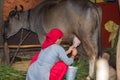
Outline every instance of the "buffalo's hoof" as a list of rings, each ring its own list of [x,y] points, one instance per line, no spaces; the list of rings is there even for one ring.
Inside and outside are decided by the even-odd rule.
[[[89,76],[88,77],[87,75],[86,80],[92,80],[94,79]]]

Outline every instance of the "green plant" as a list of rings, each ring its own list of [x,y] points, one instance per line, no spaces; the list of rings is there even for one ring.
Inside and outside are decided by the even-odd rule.
[[[18,71],[13,69],[13,68],[6,66],[0,66],[0,80],[25,80],[25,72],[23,71]]]
[[[76,79],[74,80],[85,80],[85,79],[88,74],[88,69],[89,65],[87,59],[84,57],[79,57],[77,60],[76,58],[73,64],[70,66],[74,66],[78,68],[76,76]]]

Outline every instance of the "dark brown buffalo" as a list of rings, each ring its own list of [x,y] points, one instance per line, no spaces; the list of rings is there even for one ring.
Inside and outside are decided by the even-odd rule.
[[[8,21],[9,21],[7,35],[9,37],[15,34],[22,28],[24,28],[32,31],[37,33],[39,38],[40,43],[42,43],[43,42],[45,38],[45,34],[49,31],[54,27],[56,27],[60,29],[64,32],[63,42],[68,43],[72,43],[74,35],[75,36],[81,41],[81,43],[83,48],[86,54],[89,59],[89,76],[86,78],[89,80],[94,77],[94,67],[96,59],[98,52],[98,36],[100,32],[101,14],[101,10],[99,7],[92,3],[87,0],[61,0],[57,1],[51,0],[47,0],[49,1],[45,1],[33,9],[26,11],[20,12],[22,11],[15,12],[15,10],[11,12]]]

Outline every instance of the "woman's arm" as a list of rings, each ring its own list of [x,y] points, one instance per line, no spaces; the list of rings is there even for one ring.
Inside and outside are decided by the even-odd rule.
[[[63,50],[65,49],[60,46],[56,46],[55,48],[57,49],[55,49],[58,55],[59,59],[65,63],[65,64],[70,65],[73,63],[73,58],[69,58],[67,55],[65,50]]]

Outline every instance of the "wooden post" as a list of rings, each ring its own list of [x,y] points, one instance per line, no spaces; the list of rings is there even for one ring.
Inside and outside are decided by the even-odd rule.
[[[120,30],[119,28],[119,33],[117,46],[117,50],[116,53],[117,51],[116,58],[116,63],[117,75],[117,80],[120,80]]]
[[[5,65],[9,65],[10,61],[9,52],[9,50],[7,42],[4,42],[4,63]]]
[[[3,0],[0,0],[0,44],[3,44],[3,39],[2,35],[3,29]]]
[[[120,10],[120,0],[118,0],[119,8],[119,12]]]
[[[4,47],[0,50],[2,50],[0,54],[0,65],[8,65],[9,63],[9,49],[6,41],[4,44],[3,34],[4,30],[4,25],[3,14],[3,10],[4,0],[0,0],[0,45],[4,45]]]
[[[4,0],[0,0],[0,45],[3,45],[3,23],[4,25],[3,21],[4,23],[3,18],[3,6]],[[4,52],[3,54],[3,49],[1,49],[0,56],[0,65],[1,65],[3,61],[2,57],[3,59]]]

